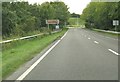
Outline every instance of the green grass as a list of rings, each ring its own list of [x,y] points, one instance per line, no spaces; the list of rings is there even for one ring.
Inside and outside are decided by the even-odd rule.
[[[118,34],[107,32],[102,31],[94,29],[93,30],[100,33],[104,33],[105,35],[116,36],[120,35],[120,34]]]
[[[84,25],[85,22],[81,19],[80,18],[76,19],[78,18],[69,18],[68,22],[70,23],[68,24],[74,27],[79,27],[79,26]],[[78,21],[78,26],[77,25],[77,19]]]
[[[10,75],[10,74],[20,67],[21,65],[30,60],[34,57],[35,57],[37,53],[39,53],[52,42],[56,40],[58,38],[62,36],[67,30],[68,29],[65,29],[60,32],[53,34],[49,35],[45,35],[42,37],[40,37],[26,41],[25,40],[17,42],[15,42],[14,46],[12,42],[11,45],[12,43],[12,47],[10,47],[4,48],[2,55],[2,75],[3,79]]]
[[[119,36],[120,38],[120,34],[111,33],[107,32],[104,32],[99,30],[93,29],[88,29],[94,32],[96,32],[104,36],[107,36],[118,39]],[[89,28],[85,28],[83,29],[87,29]]]

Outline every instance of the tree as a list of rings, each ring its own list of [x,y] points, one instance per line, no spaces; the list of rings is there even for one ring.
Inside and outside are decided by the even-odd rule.
[[[76,18],[78,18],[76,17],[80,18],[80,15],[75,13],[73,13],[72,12],[71,17]]]
[[[118,19],[118,8],[119,10],[118,3],[116,2],[110,2],[112,3],[106,2],[99,2],[101,3],[97,2],[91,2],[84,10],[82,16],[80,17],[86,21],[86,27],[89,28],[97,28],[107,30],[114,30],[114,25],[113,27],[112,22],[114,19]]]
[[[3,36],[8,36],[8,37],[12,35],[24,36],[25,35],[29,33],[37,30],[37,31],[42,29],[42,27],[46,27],[47,26],[45,21],[49,19],[58,19],[60,20],[60,24],[61,26],[65,23],[63,22],[67,22],[69,17],[69,13],[67,5],[66,5],[62,2],[47,2],[40,4],[42,5],[36,4],[30,4],[27,2],[19,1],[21,2],[3,2],[2,7],[3,7],[2,10],[2,22],[3,30],[2,28]]]
[[[67,4],[66,6],[64,2],[51,2],[50,4],[54,7],[55,13],[55,17],[53,18],[58,19],[60,20],[60,24],[62,28],[65,23],[66,22],[67,23],[70,16],[70,12],[68,11],[69,7],[68,9]]]
[[[49,19],[54,19],[55,17],[55,11],[53,7],[49,2],[46,2],[42,4],[41,3],[40,12],[41,25],[44,27],[46,26],[46,22],[45,21]]]

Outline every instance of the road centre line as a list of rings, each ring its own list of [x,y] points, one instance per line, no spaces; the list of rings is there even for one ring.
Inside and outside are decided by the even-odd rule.
[[[116,55],[120,55],[120,54],[111,49],[108,49],[108,50]]]
[[[118,56],[119,54],[120,56],[120,54],[111,49],[108,49],[109,51]],[[98,35],[105,38],[114,39],[112,40],[117,40],[119,39],[115,39],[113,38],[100,35]],[[94,42],[94,43],[99,44],[99,42],[95,41]]]
[[[96,35],[101,36],[101,37],[110,39],[114,40],[118,40],[119,39],[115,39],[111,37],[105,36],[95,33],[95,34],[93,32],[92,34]],[[88,33],[90,31],[85,31]]]
[[[95,41],[94,42],[94,43],[99,44],[99,42]]]
[[[92,38],[87,38],[90,39]]]
[[[69,31],[67,31],[60,40],[59,40],[47,51],[41,56],[38,60],[25,71],[21,76],[16,79],[16,81],[17,82],[17,80],[23,80],[35,67],[48,55],[48,52],[49,54],[52,50],[53,49],[57,46],[60,41],[65,37],[68,32]]]

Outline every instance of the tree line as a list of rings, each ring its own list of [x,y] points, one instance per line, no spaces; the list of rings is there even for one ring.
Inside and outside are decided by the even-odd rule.
[[[115,26],[113,26],[113,20],[119,20],[120,22],[120,2],[92,2],[89,4],[88,5],[83,11],[83,15],[82,13],[81,18],[85,20],[85,26],[88,28],[93,28],[105,30],[115,30]],[[120,26],[117,26],[117,31],[120,31]]]
[[[80,18],[80,15],[75,13],[72,13],[71,16],[73,18]]]
[[[62,28],[65,23],[66,22],[68,21],[70,14],[68,10],[68,9],[67,5],[63,2],[45,2],[41,4],[42,5],[36,3],[34,4],[30,4],[27,2],[3,2],[2,5],[2,32],[3,36],[7,36],[8,37],[12,35],[15,35],[22,36],[30,32],[37,31],[35,30],[40,31],[41,31],[43,27],[47,27],[46,22],[47,19],[59,19],[60,21],[60,27]]]

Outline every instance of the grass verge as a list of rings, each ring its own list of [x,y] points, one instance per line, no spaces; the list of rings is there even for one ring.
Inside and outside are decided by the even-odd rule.
[[[98,32],[99,33],[105,36],[113,37],[114,38],[118,38],[119,35],[120,37],[120,34],[110,33],[111,32],[106,32],[99,30],[92,29],[92,31]]]
[[[28,61],[32,59],[32,58],[36,56],[37,53],[39,53],[47,46],[52,42],[61,37],[67,30],[68,29],[65,29],[60,32],[49,35],[45,35],[41,37],[39,37],[32,39],[26,41],[26,40],[13,43],[15,42],[13,42],[9,44],[13,44],[12,47],[7,48],[9,47],[7,47],[5,50],[5,47],[2,53],[2,78],[4,79],[17,69],[23,64]]]

